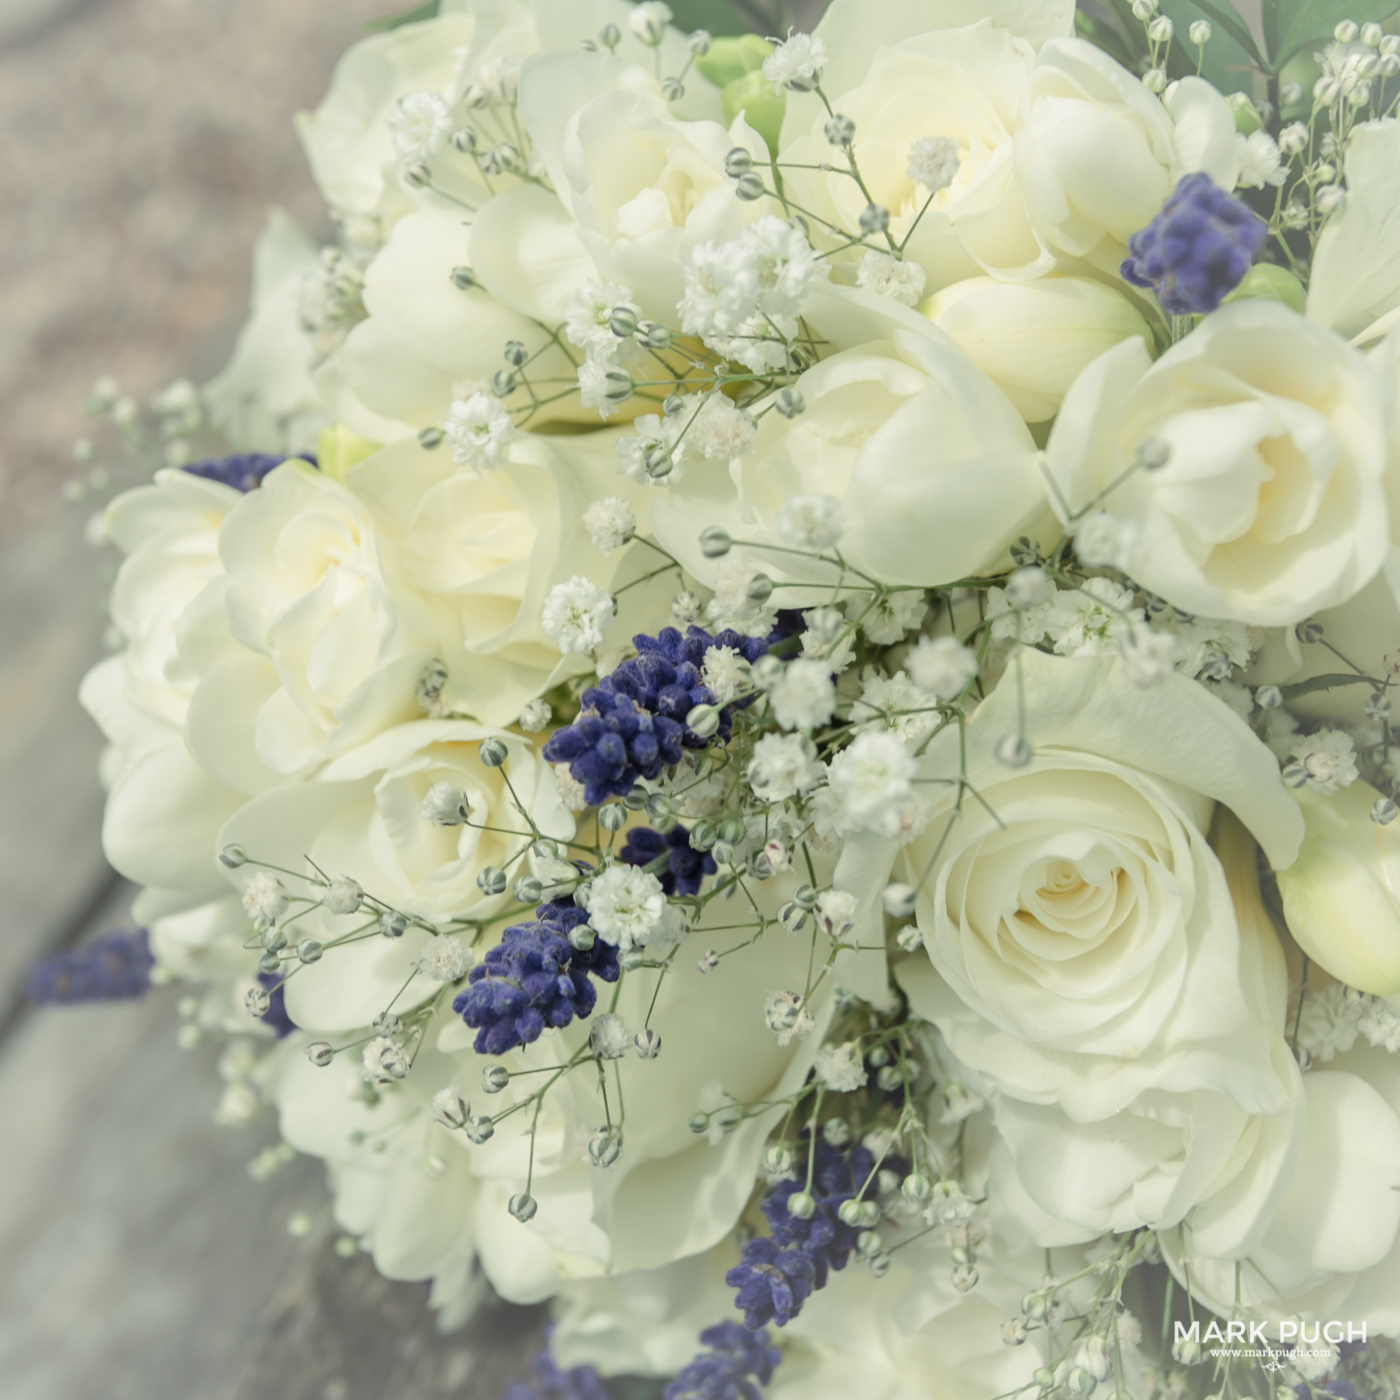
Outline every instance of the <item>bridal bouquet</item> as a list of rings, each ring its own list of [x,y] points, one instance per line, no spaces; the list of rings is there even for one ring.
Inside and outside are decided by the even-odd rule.
[[[1076,1397],[1394,1397],[1400,1378],[1400,746],[1390,722],[1399,669],[1400,36],[1384,29],[1389,3],[1265,0],[1261,41],[1223,1],[834,0],[812,34],[727,6],[609,0],[441,0],[357,43],[299,132],[340,236],[320,251],[277,215],[256,251],[254,310],[227,371],[201,390],[177,383],[144,411],[102,384],[89,407],[162,465],[105,509],[99,533],[126,555],[111,596],[116,648],[85,680],[83,700],[108,737],[105,845],[113,866],[141,885],[138,938],[116,936],[35,972],[35,997],[59,1002],[181,982],[182,1044],[224,1037],[222,1121],[276,1113],[282,1141],[252,1163],[264,1175],[300,1153],[324,1159],[340,1249],[430,1288],[444,1326],[457,1325],[486,1293],[554,1308],[550,1344],[510,1399],[662,1394],[669,1400],[1070,1400]]]

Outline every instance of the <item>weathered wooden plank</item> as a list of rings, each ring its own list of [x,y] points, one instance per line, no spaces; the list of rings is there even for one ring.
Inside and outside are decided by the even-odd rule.
[[[8,531],[0,540],[0,896],[6,912],[6,934],[0,941],[0,1024],[18,991],[29,963],[68,931],[114,878],[99,848],[103,797],[96,770],[102,738],[77,701],[77,687],[83,673],[101,654],[105,572],[112,568],[112,555],[99,553],[82,542],[83,511],[61,507],[26,531]]]
[[[385,1281],[365,1255],[345,1261],[326,1248],[307,1255],[290,1273],[258,1325],[256,1346],[247,1350],[216,1400],[363,1400],[431,1400],[452,1395],[457,1400],[497,1400],[508,1382],[520,1376],[542,1338],[543,1310],[516,1308],[497,1302],[486,1305],[466,1326],[447,1336],[436,1331],[427,1309],[424,1287]]]

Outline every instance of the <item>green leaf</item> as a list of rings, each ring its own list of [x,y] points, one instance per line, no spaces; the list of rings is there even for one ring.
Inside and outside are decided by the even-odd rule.
[[[1129,49],[1116,29],[1080,9],[1075,12],[1076,35],[1094,44],[1122,65],[1130,68],[1134,66],[1134,55]]]
[[[673,15],[673,24],[682,31],[687,33],[697,29],[704,29],[716,36],[733,36],[748,33],[753,27],[741,17],[729,0],[669,0]]]
[[[1226,95],[1236,91],[1252,92],[1254,67],[1264,63],[1249,31],[1232,9],[1209,0],[1163,0],[1161,11],[1172,19],[1176,30],[1168,71],[1171,78],[1179,78],[1196,72],[1197,49],[1188,39],[1189,27],[1193,22],[1204,19],[1212,24],[1213,34],[1206,46],[1202,75]]]
[[[1294,55],[1312,43],[1330,39],[1338,22],[1348,18],[1359,24],[1374,20],[1387,20],[1396,10],[1395,0],[1336,0],[1264,0],[1263,15],[1272,68],[1276,72]]]
[[[429,20],[438,16],[439,0],[425,0],[425,2],[397,14],[380,19],[368,21],[362,27],[372,31],[390,31],[407,24]]]
[[[1317,691],[1355,684],[1374,684],[1368,677],[1351,674],[1333,674],[1320,675],[1299,683],[1279,687],[1285,703]]]

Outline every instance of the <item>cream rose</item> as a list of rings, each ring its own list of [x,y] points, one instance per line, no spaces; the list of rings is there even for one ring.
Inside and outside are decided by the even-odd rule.
[[[455,467],[447,451],[426,452],[415,442],[397,444],[352,467],[346,481],[371,509],[394,554],[390,571],[398,605],[414,632],[430,638],[449,674],[441,698],[449,710],[465,712],[491,723],[513,723],[523,704],[586,663],[577,656],[565,657],[543,629],[544,600],[554,586],[578,575],[606,587],[621,587],[625,570],[645,571],[623,550],[604,557],[592,543],[582,517],[592,500],[611,495],[628,499],[642,530],[646,530],[645,490],[615,473],[614,431],[577,437],[517,436],[498,470],[480,474]],[[608,645],[625,646],[633,633],[658,620],[650,615],[667,602],[643,587],[623,594],[624,605],[608,633]]]
[[[765,201],[742,201],[724,167],[727,152],[740,146],[759,162],[767,158],[765,143],[739,116],[728,129],[714,121],[683,121],[674,116],[647,70],[621,60],[584,53],[541,54],[527,63],[521,77],[520,109],[535,147],[571,223],[553,229],[540,222],[544,202],[518,196],[509,209],[491,210],[492,234],[501,243],[493,258],[504,261],[510,251],[562,238],[565,247],[583,245],[603,282],[627,286],[644,313],[676,328],[682,285],[680,263],[701,243],[730,240],[765,210]],[[519,268],[528,281],[529,263],[522,257]]]
[[[919,309],[958,344],[1007,396],[1028,423],[1040,423],[1055,417],[1067,391],[1084,368],[1106,350],[1129,338],[1139,339],[1150,352],[1153,345],[1147,324],[1126,297],[1099,282],[1077,277],[1050,277],[1012,284],[983,277],[957,282],[927,300]]]
[[[776,520],[785,499],[819,493],[841,502],[840,550],[852,564],[886,583],[938,585],[997,566],[1012,540],[1048,517],[1032,437],[1010,401],[951,340],[912,311],[895,308],[866,292],[824,291],[814,298],[813,319],[821,327],[883,326],[890,338],[839,353],[811,369],[796,382],[806,410],[794,419],[765,414],[752,452],[732,463],[702,461],[650,505],[655,535],[698,579],[713,585],[720,565],[702,555],[697,538],[706,526],[721,525],[733,538],[761,546],[749,551],[757,565],[776,580],[831,583],[833,568],[781,553],[765,554],[762,543],[782,544]],[[784,606],[817,601],[818,593],[783,591]]]
[[[1234,188],[1241,164],[1233,114],[1223,96],[1201,78],[1188,77],[1175,84],[1169,107],[1149,91],[1140,80],[1087,40],[1053,37],[1041,50],[1022,96],[1015,138],[1015,173],[1032,220],[1047,243],[1058,255],[1089,258],[1103,271],[1116,273],[1128,238],[1151,222],[1181,176],[1201,169],[1226,191]]]
[[[505,783],[507,777],[544,835],[565,840],[573,834],[573,821],[560,805],[552,773],[521,737],[462,721],[420,720],[392,729],[326,767],[314,781],[266,792],[241,809],[219,834],[217,846],[240,843],[254,859],[293,870],[305,869],[307,856],[332,877],[347,875],[394,908],[440,927],[459,917],[488,918],[508,905],[509,895],[484,896],[476,878],[488,867],[514,872],[530,834]],[[298,970],[286,981],[287,1008],[296,1025],[322,1032],[340,1032],[369,1024],[408,980],[431,935],[416,926],[397,939],[379,937],[353,942]],[[426,818],[421,807],[431,788],[443,782],[466,796],[470,822],[447,826]],[[364,923],[366,914],[336,915],[320,908],[300,918],[295,927],[324,942]],[[441,986],[421,974],[405,989],[395,1007],[414,1006]],[[506,744],[508,757],[504,767],[490,768],[479,759],[480,742],[493,736]],[[236,888],[242,889],[253,867],[226,873]],[[293,894],[307,895],[311,888],[287,886]]]
[[[926,831],[895,865],[892,844],[857,837],[844,850],[836,883],[854,891],[881,888],[890,871],[919,884],[917,917],[929,955],[900,963],[896,973],[916,1012],[937,1024],[955,1055],[1000,1090],[998,1125],[1011,1146],[1022,1186],[1046,1213],[1093,1233],[1180,1218],[1205,1193],[1254,1114],[1280,1113],[1288,1101],[1262,1010],[1252,992],[1225,875],[1205,838],[1215,800],[1230,806],[1247,822],[1276,866],[1294,858],[1302,820],[1279,778],[1273,757],[1228,708],[1182,677],[1169,677],[1147,692],[1131,685],[1116,659],[1064,660],[1024,650],[966,727],[965,765],[956,731],[933,738],[919,766],[935,815]],[[1034,758],[1022,769],[1009,769],[995,757],[997,747],[1018,725],[1021,695]],[[960,772],[975,795],[956,804]]]
[[[1031,45],[988,19],[964,28],[917,32],[872,52],[868,69],[850,89],[825,85],[834,109],[856,123],[852,151],[865,189],[843,167],[825,135],[826,109],[814,110],[808,131],[782,143],[784,180],[798,206],[816,216],[811,226],[819,249],[861,237],[860,216],[871,201],[890,211],[889,236],[927,273],[932,290],[981,273],[1020,280],[1049,272],[1056,262],[1031,225],[1013,165],[1015,116],[1035,59]],[[950,180],[934,190],[909,171],[916,144],[932,138],[947,144]],[[830,15],[818,32],[833,23]]]
[[[1307,955],[1333,976],[1359,990],[1385,996],[1400,993],[1400,830],[1374,822],[1370,813],[1381,794],[1360,779],[1326,796],[1303,789],[1297,794],[1308,829],[1297,859],[1277,876],[1290,932]]]
[[[419,714],[416,686],[433,652],[401,622],[383,573],[380,544],[363,504],[341,484],[295,460],[275,470],[232,511],[220,531],[220,552],[230,579],[225,601],[231,631],[250,653],[210,670],[194,699],[186,732],[191,751],[206,770],[239,790],[254,792],[290,776],[305,776],[329,758]]]
[[[1127,571],[1142,585],[1191,613],[1264,625],[1286,625],[1354,596],[1381,568],[1390,535],[1384,485],[1390,412],[1390,393],[1363,356],[1279,303],[1255,300],[1222,307],[1153,365],[1140,341],[1125,341],[1086,369],[1068,393],[1047,447],[1047,468],[1058,488],[1053,498],[1062,519],[1098,504],[1137,528]],[[1136,454],[1166,451],[1165,465],[1131,470]]]
[[[520,1303],[551,1297],[571,1280],[619,1276],[616,1288],[629,1289],[628,1273],[661,1269],[695,1255],[702,1274],[716,1262],[705,1258],[727,1238],[748,1202],[765,1139],[784,1114],[780,1100],[804,1082],[816,1053],[830,1002],[816,998],[814,1032],[783,1049],[764,1020],[767,989],[804,984],[811,943],[767,939],[704,974],[683,951],[658,985],[655,970],[624,973],[613,1010],[634,1031],[650,1020],[664,1037],[659,1055],[646,1061],[631,1052],[614,1063],[626,1109],[622,1157],[608,1169],[589,1166],[583,1144],[606,1120],[596,1069],[586,1063],[547,1092],[532,1141],[508,1120],[480,1146],[434,1125],[428,1106],[436,1092],[454,1086],[475,1113],[498,1116],[541,1083],[537,1074],[512,1079],[503,1092],[488,1096],[480,1090],[483,1065],[500,1063],[513,1073],[558,1063],[587,1042],[590,1022],[578,1022],[490,1062],[471,1050],[475,1034],[444,1004],[436,1010],[409,1077],[379,1088],[380,1104],[370,1116],[346,1099],[359,1068],[340,1058],[324,1071],[308,1065],[292,1046],[275,1092],[288,1142],[331,1161],[338,1221],[390,1258],[413,1257],[418,1277],[445,1275],[442,1303],[463,1310],[464,1262],[474,1255],[500,1295]],[[398,989],[390,976],[349,958],[338,976],[349,979],[326,1004],[335,1021],[353,996],[368,1021]],[[766,1103],[714,1143],[690,1130],[689,1118],[706,1093],[752,1105]],[[288,1007],[294,1019],[308,1014],[295,982],[366,946],[358,943],[332,952],[288,983]],[[771,917],[796,885],[790,878],[761,885],[756,898]],[[539,1212],[525,1225],[508,1214],[508,1200],[525,1189],[527,1178]],[[385,1152],[370,1154],[351,1143],[348,1131],[357,1126],[388,1138]],[[617,1112],[615,1070],[609,1069],[610,1103]],[[707,920],[727,922],[726,906],[716,905]],[[714,1038],[717,1013],[724,1019],[725,1036]],[[322,842],[322,855],[338,829],[335,822]],[[705,938],[703,919],[691,939]]]

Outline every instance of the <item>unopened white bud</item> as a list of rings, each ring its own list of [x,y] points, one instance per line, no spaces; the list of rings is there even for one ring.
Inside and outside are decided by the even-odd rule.
[[[331,880],[321,903],[330,913],[338,915],[347,915],[355,913],[360,907],[363,900],[363,891],[356,881],[343,877]]]
[[[1213,31],[1210,22],[1203,20],[1199,20],[1190,24],[1188,32],[1191,43],[1199,47],[1206,45],[1211,39]]]
[[[435,1094],[431,1102],[432,1113],[435,1120],[447,1128],[454,1130],[464,1127],[470,1117],[470,1106],[455,1088],[447,1087]]]

